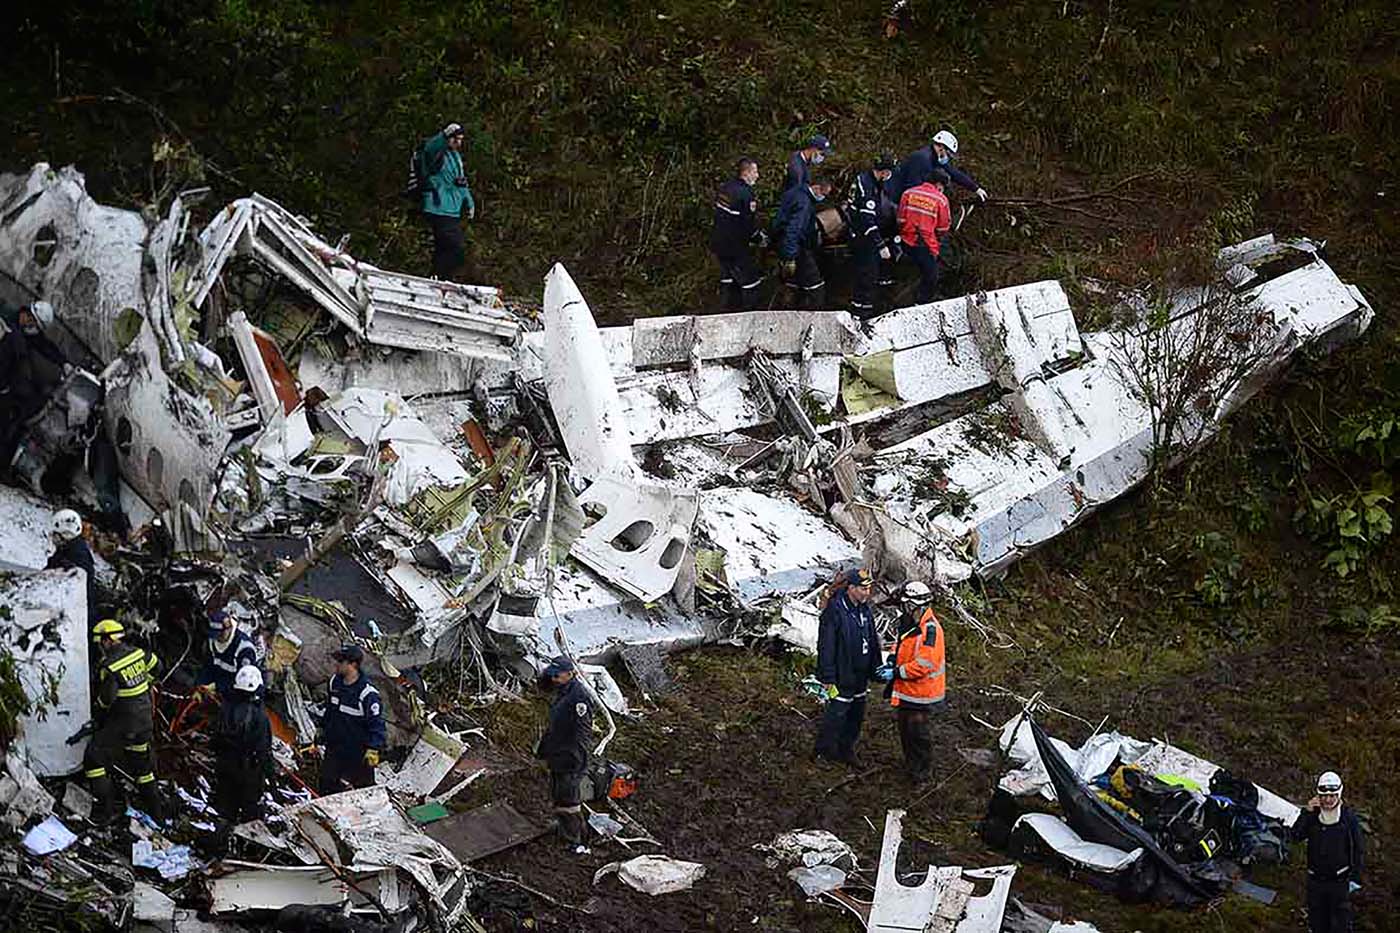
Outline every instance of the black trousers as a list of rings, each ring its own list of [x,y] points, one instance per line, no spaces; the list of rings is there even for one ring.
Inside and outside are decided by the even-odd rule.
[[[352,752],[338,753],[328,750],[322,763],[319,793],[324,796],[347,790],[372,786],[375,782],[373,770],[364,759],[362,749]]]
[[[583,843],[584,831],[584,820],[581,804],[582,800],[581,785],[587,769],[580,770],[560,771],[550,770],[550,794],[556,817],[560,836],[569,844],[578,845]]]
[[[462,265],[465,260],[465,240],[460,218],[428,213],[426,216],[429,224],[433,241],[432,261],[433,275],[440,279],[446,279]]]
[[[879,276],[881,261],[878,252],[862,240],[852,244],[852,285],[851,314],[861,318],[873,317],[877,310],[877,283]]]
[[[249,759],[242,759],[235,761],[217,761],[213,803],[222,820],[230,824],[236,824],[262,817],[260,802],[265,788],[266,774],[261,764]]]
[[[916,780],[925,780],[929,777],[932,761],[931,737],[929,728],[932,709],[930,705],[913,704],[903,701],[896,709],[896,717],[900,742],[909,775]]]
[[[1309,933],[1351,933],[1352,911],[1350,903],[1349,882],[1345,880],[1335,881],[1324,881],[1308,878],[1306,890],[1306,901]]]
[[[84,755],[84,773],[89,781],[91,793],[97,798],[99,818],[112,815],[118,807],[115,782],[110,771],[120,759],[140,792],[143,809],[156,820],[164,818],[154,772],[154,756],[151,744],[153,729],[149,708],[150,699],[149,695],[138,698],[147,706],[142,712],[135,703],[126,708],[114,709],[90,741]]]
[[[807,309],[818,309],[825,305],[825,280],[815,251],[804,247],[799,249],[796,258],[796,269],[794,277],[788,284],[794,293],[797,307]]]
[[[751,310],[757,306],[763,276],[749,252],[745,250],[744,254],[731,256],[717,256],[721,273],[720,283],[724,298],[725,311]]]
[[[931,253],[924,244],[920,243],[907,248],[907,253],[919,271],[920,279],[915,296],[916,303],[925,303],[933,300],[936,292],[939,274],[939,261],[937,256]]]
[[[817,756],[839,761],[847,761],[853,757],[866,712],[867,697],[839,697],[827,700],[815,745],[815,752]]]

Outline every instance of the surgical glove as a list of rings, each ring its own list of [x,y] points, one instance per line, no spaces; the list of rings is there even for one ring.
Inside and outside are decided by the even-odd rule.
[[[1349,883],[1349,894],[1354,894],[1360,891],[1362,886],[1353,881]]]
[[[75,370],[75,367],[70,362],[64,362],[62,365],[62,374],[64,378],[70,377]]]
[[[875,673],[875,678],[879,681],[886,683],[891,682],[895,676],[895,672],[892,665],[886,664],[877,669]]]
[[[365,750],[364,756],[364,760],[367,765],[372,768],[377,767],[380,761],[380,752],[376,749],[371,748]]]
[[[988,192],[983,188],[980,187],[976,189],[975,195],[983,202],[986,202],[989,198]]]
[[[469,221],[474,221],[476,214],[476,210],[474,206],[468,209],[468,217]]]
[[[879,252],[880,258],[884,260],[890,260],[892,255],[889,246],[882,246]]]
[[[784,260],[781,265],[781,270],[782,276],[786,279],[790,279],[794,277],[796,273],[796,267],[797,265],[795,260]]]

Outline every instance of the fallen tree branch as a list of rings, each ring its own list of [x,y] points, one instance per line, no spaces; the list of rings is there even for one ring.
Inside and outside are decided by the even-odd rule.
[[[505,875],[497,875],[475,867],[468,867],[468,871],[494,882],[515,886],[539,898],[552,905],[586,915],[592,915],[591,909],[561,901],[513,877]]]

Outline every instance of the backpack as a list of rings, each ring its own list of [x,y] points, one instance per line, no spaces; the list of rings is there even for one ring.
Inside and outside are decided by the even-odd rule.
[[[429,177],[441,169],[446,153],[442,153],[430,164],[425,153],[424,144],[420,143],[412,152],[408,168],[406,183],[400,194],[406,200],[416,206],[420,206],[424,194],[431,190],[428,181]],[[437,196],[434,190],[435,201]]]

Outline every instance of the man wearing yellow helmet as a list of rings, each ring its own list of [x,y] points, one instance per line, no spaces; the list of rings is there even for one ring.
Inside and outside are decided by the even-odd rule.
[[[139,788],[143,809],[156,820],[164,818],[154,772],[152,707],[150,693],[153,672],[159,668],[159,659],[145,649],[124,643],[125,630],[121,622],[106,618],[93,627],[93,640],[98,647],[97,680],[93,718],[99,725],[84,755],[84,771],[99,806],[96,818],[100,821],[111,818],[119,813],[114,786],[108,770],[123,752],[128,772]]]

